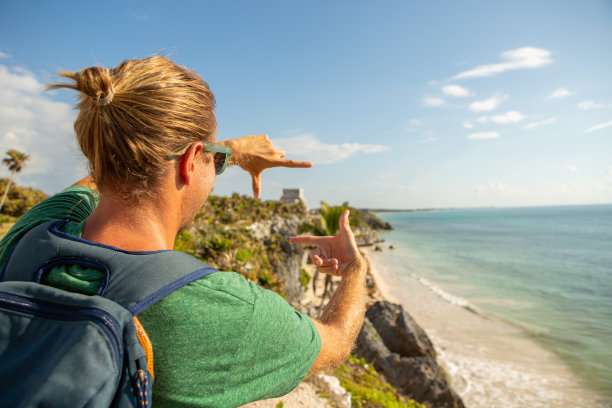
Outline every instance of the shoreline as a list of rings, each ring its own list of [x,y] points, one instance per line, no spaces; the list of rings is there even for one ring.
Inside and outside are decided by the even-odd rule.
[[[409,276],[403,276],[392,271],[388,257],[393,257],[393,250],[386,249],[382,252],[376,252],[371,248],[360,247],[370,262],[371,274],[383,298],[394,303],[400,303],[425,330],[435,345],[440,365],[445,369],[451,379],[451,385],[470,408],[503,406],[508,407],[525,407],[559,408],[568,406],[585,407],[609,407],[608,402],[603,402],[583,385],[578,377],[552,352],[545,349],[530,338],[525,330],[498,319],[470,309],[469,305],[456,304],[450,295],[438,290],[432,285]]]

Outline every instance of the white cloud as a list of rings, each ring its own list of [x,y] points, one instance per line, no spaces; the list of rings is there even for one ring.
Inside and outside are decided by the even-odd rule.
[[[517,111],[510,111],[502,114],[491,117],[492,121],[499,124],[506,124],[517,123],[527,118],[523,114]]]
[[[84,175],[85,171],[80,164],[85,161],[77,148],[72,127],[75,113],[69,104],[53,101],[48,94],[43,94],[43,86],[32,73],[22,68],[9,67],[0,64],[0,152],[14,148],[30,155],[30,159],[19,177],[19,182],[39,188],[51,193],[61,190]]]
[[[478,133],[473,133],[468,136],[469,139],[476,140],[483,140],[499,138],[501,133],[497,132],[476,132]]]
[[[490,111],[496,109],[501,103],[503,100],[507,99],[507,95],[496,95],[488,99],[480,101],[475,101],[469,105],[469,110],[473,112],[481,112]]]
[[[544,49],[532,47],[523,47],[517,49],[506,51],[501,54],[501,58],[509,61],[498,63],[478,66],[470,70],[455,75],[454,79],[492,76],[507,71],[519,69],[529,69],[538,68],[549,64],[553,62],[550,51]]]
[[[445,104],[445,103],[444,99],[438,97],[434,97],[426,96],[422,98],[422,103],[424,106],[431,107],[441,106]]]
[[[305,133],[290,138],[274,139],[273,142],[279,148],[285,151],[287,157],[296,158],[303,158],[312,161],[317,164],[328,164],[343,161],[358,153],[371,154],[384,152],[390,150],[390,147],[381,145],[355,143],[327,144],[317,139],[316,135],[312,133]]]
[[[585,129],[585,133],[589,133],[595,131],[611,126],[612,126],[612,121],[610,121],[592,127],[586,130]]]
[[[455,97],[465,97],[470,96],[470,92],[468,88],[462,87],[458,85],[447,85],[442,88],[442,92],[447,95]]]
[[[573,95],[572,94],[571,92],[564,88],[558,88],[558,89],[554,91],[551,95],[548,96],[549,99],[554,99],[563,98],[569,96]]]
[[[603,108],[611,107],[612,105],[602,103],[589,100],[585,101],[583,101],[579,103],[578,103],[577,107],[582,110],[587,110]]]
[[[578,171],[578,167],[574,165],[566,165],[565,167],[568,171],[572,172],[576,172]]]
[[[557,119],[557,117],[551,117],[551,118],[541,121],[530,123],[525,125],[523,129],[533,129],[542,126],[548,125],[554,123]]]
[[[5,53],[1,51],[0,52],[0,59],[4,58],[8,58],[12,57],[10,55]]]
[[[467,129],[471,129],[475,126],[469,121],[463,121],[462,124],[463,128]]]
[[[485,123],[489,122],[489,118],[485,116],[481,116],[476,119],[476,122],[481,123]]]

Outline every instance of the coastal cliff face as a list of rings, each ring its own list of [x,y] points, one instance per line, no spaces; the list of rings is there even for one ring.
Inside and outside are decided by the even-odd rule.
[[[283,252],[283,256],[278,259],[274,264],[274,271],[276,275],[280,279],[284,295],[288,302],[294,305],[299,304],[304,297],[305,293],[305,287],[301,282],[301,267],[303,258],[306,251],[303,246],[293,245],[289,243],[289,238],[296,235],[298,227],[302,221],[299,217],[294,216],[290,218],[276,217],[263,221],[254,223],[248,228],[255,239],[261,241],[264,245],[268,245],[276,239]]]
[[[408,397],[432,407],[459,408],[465,407],[462,400],[451,388],[443,372],[436,361],[436,355],[432,342],[424,331],[400,305],[391,303],[387,301],[378,301],[367,310],[363,326],[356,343],[356,354],[372,362],[375,368],[386,377],[389,382],[397,388],[400,392]]]

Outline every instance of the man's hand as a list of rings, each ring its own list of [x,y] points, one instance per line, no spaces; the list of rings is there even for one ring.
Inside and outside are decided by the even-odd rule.
[[[290,242],[296,244],[307,244],[317,246],[315,250],[311,251],[310,256],[314,264],[318,267],[320,272],[337,276],[343,276],[345,272],[357,263],[363,263],[362,258],[357,248],[354,235],[349,226],[349,210],[345,210],[341,216],[339,222],[339,234],[333,237],[327,236],[323,237],[315,236],[299,236],[290,238]]]
[[[223,145],[232,148],[229,165],[237,165],[250,174],[252,178],[252,182],[253,194],[255,198],[259,198],[261,190],[261,174],[265,169],[275,167],[302,168],[307,168],[312,167],[312,162],[284,159],[285,152],[281,150],[275,149],[267,135],[251,135],[236,139],[232,139],[220,142]]]

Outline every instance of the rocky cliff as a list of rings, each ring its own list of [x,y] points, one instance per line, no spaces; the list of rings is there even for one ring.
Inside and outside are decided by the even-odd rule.
[[[432,407],[459,408],[465,407],[462,400],[452,389],[436,360],[436,354],[433,344],[425,332],[400,305],[391,303],[387,301],[378,301],[367,310],[363,326],[357,341],[355,350],[356,354],[371,362],[377,370],[385,376],[389,382],[397,388],[400,392],[408,397]]]
[[[304,256],[307,251],[304,247],[290,244],[288,239],[297,234],[297,228],[302,221],[299,217],[295,216],[290,218],[276,217],[263,221],[254,223],[248,228],[255,239],[260,241],[265,245],[269,245],[275,238],[279,243],[279,245],[283,252],[283,256],[278,258],[274,263],[274,273],[280,279],[284,295],[288,302],[297,306],[304,297],[306,288],[301,282],[301,268]]]

